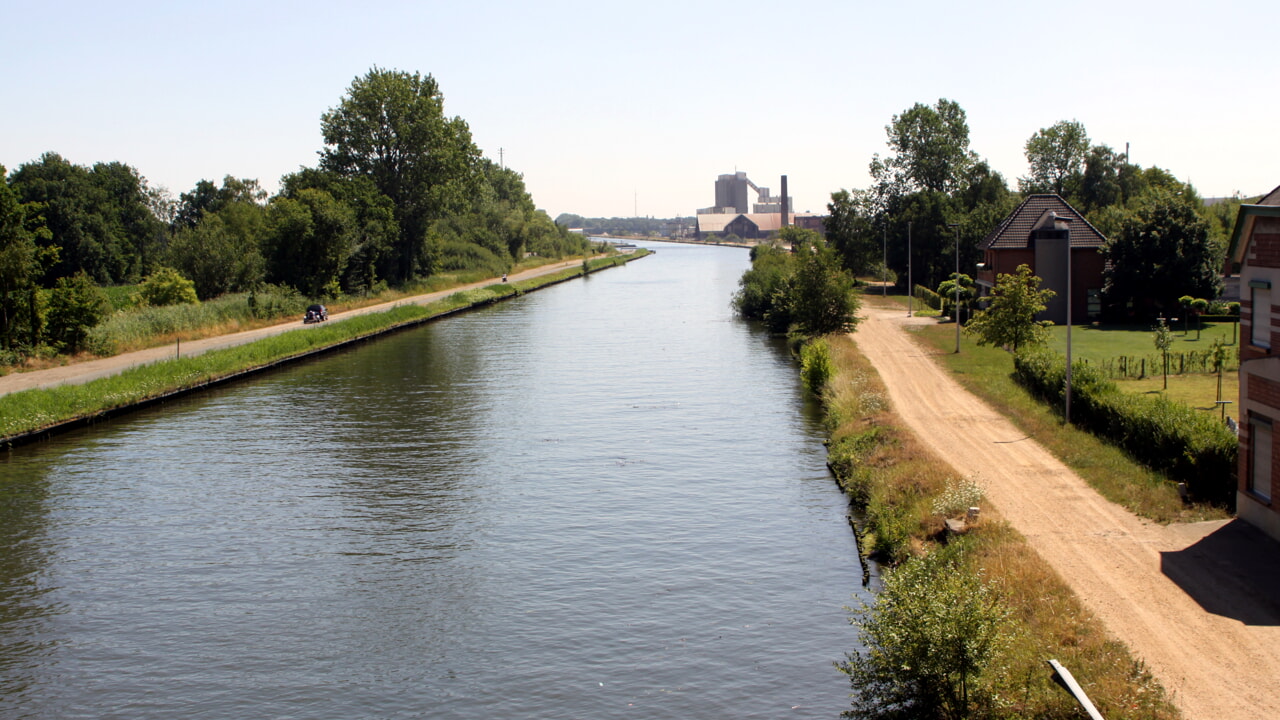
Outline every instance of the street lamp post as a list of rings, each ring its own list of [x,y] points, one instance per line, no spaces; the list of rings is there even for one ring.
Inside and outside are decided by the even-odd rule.
[[[887,222],[883,230],[882,249],[882,297],[887,297]]]
[[[959,223],[950,223],[949,225],[955,229],[955,277],[954,275],[955,289],[954,320],[956,324],[955,341],[955,354],[960,353],[960,270],[959,258]]]
[[[908,307],[907,316],[911,317],[913,313],[913,309],[914,287],[912,283],[911,229],[912,227],[912,222],[908,221],[908,251],[907,255],[908,263],[908,282],[906,287],[908,294]]]
[[[1066,314],[1066,360],[1065,383],[1065,400],[1064,417],[1066,425],[1071,423],[1072,358],[1072,260],[1070,232],[1068,229],[1066,244],[1067,261],[1066,266],[1066,301],[1067,305]]]

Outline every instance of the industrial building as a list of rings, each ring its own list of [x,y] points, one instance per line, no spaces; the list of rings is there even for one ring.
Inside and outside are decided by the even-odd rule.
[[[732,174],[721,174],[715,182],[715,205],[697,210],[697,239],[706,239],[710,237],[733,235],[746,240],[764,239],[776,233],[783,227],[794,224],[804,227],[821,227],[820,218],[804,212],[797,218],[791,211],[794,202],[787,194],[787,176],[781,176],[781,195],[773,196],[768,187],[760,187],[750,180],[745,172],[738,171]],[[750,202],[749,191],[755,191],[756,202]]]

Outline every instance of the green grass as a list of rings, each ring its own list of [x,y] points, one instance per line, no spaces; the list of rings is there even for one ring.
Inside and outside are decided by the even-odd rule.
[[[1120,356],[1138,356],[1153,355],[1159,353],[1153,342],[1153,332],[1150,326],[1101,326],[1077,325],[1072,327],[1072,355],[1075,360],[1086,359],[1092,362],[1099,362]],[[1197,332],[1193,322],[1189,333],[1184,333],[1181,323],[1172,324],[1173,338],[1172,353],[1208,350],[1214,339],[1220,339],[1223,343],[1233,347],[1233,332],[1239,326],[1233,322],[1206,322],[1197,340]],[[1055,326],[1050,329],[1051,335],[1049,348],[1061,353],[1066,353],[1066,326]]]
[[[1168,386],[1165,390],[1163,377],[1159,376],[1133,380],[1116,380],[1116,384],[1124,393],[1159,394],[1171,400],[1183,403],[1193,408],[1215,414],[1223,414],[1217,403],[1218,397],[1218,375],[1197,373],[1181,375],[1169,375]],[[1221,398],[1231,402],[1226,405],[1225,414],[1233,417],[1238,416],[1234,406],[1238,401],[1238,372],[1223,372]]]
[[[197,388],[216,380],[266,367],[356,339],[384,332],[395,327],[422,322],[460,309],[527,292],[581,275],[581,265],[536,278],[457,293],[425,306],[405,304],[383,312],[367,314],[266,338],[252,343],[133,368],[118,375],[82,384],[30,390],[0,396],[0,447],[27,433],[44,430],[65,422],[88,418],[177,392]],[[633,255],[594,259],[590,266],[592,272],[645,256],[645,251]]]

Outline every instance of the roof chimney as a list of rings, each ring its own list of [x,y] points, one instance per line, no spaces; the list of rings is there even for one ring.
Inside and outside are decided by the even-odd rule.
[[[790,225],[789,216],[789,205],[787,175],[781,175],[781,226],[786,227]]]

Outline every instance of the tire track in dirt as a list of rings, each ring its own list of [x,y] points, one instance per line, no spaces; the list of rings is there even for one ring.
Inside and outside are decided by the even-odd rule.
[[[1088,609],[1154,673],[1186,718],[1224,720],[1280,719],[1280,696],[1274,690],[1280,678],[1280,598],[1267,596],[1272,586],[1257,593],[1247,574],[1253,566],[1237,566],[1229,551],[1217,554],[1205,549],[1247,530],[1237,530],[1238,520],[1165,526],[1142,520],[1106,500],[1050,453],[962,387],[902,327],[910,322],[901,309],[867,308],[853,338],[881,375],[896,411],[928,447],[963,476],[976,476],[991,504],[1064,579]],[[1244,554],[1276,551],[1273,542],[1257,533],[1232,546]],[[1201,606],[1208,598],[1214,613]]]

